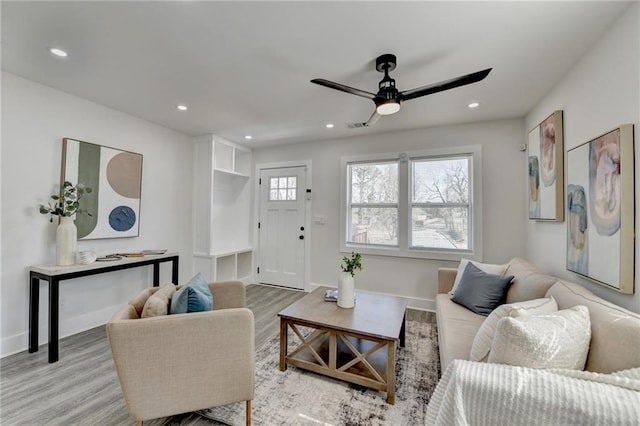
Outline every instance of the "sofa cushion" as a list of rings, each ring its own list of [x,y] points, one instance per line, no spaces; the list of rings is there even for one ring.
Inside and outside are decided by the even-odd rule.
[[[485,273],[472,263],[468,263],[457,288],[454,293],[451,300],[466,307],[476,313],[487,316],[498,306],[505,303],[507,290],[513,278],[511,275],[507,276]]]
[[[172,296],[175,292],[175,286],[172,284],[165,284],[149,297],[145,303],[142,312],[141,318],[146,318],[164,315],[168,315],[170,301]]]
[[[512,303],[535,299],[544,298],[547,291],[558,279],[551,276],[540,272],[537,268],[525,260],[517,257],[510,261],[504,274],[509,275],[513,275],[514,279],[507,295],[506,303]]]
[[[490,274],[503,275],[509,264],[494,264],[482,263],[463,258],[460,262],[458,268],[455,280],[449,294],[452,295],[454,294],[459,284],[467,265],[470,263],[474,265],[482,271]]]
[[[472,342],[478,330],[486,317],[474,313],[464,307],[453,302],[447,293],[436,294],[436,312],[438,335],[439,352],[441,364],[441,371],[444,371],[451,362],[455,359],[461,359],[468,360]]]
[[[555,368],[583,370],[586,362],[591,334],[589,311],[585,306],[578,305],[569,309],[561,310],[551,314],[537,315],[526,315],[518,317],[507,317],[499,319],[488,361],[492,363],[496,363],[533,368]]]
[[[213,309],[213,297],[206,281],[200,272],[185,285],[178,289],[172,299],[170,310],[170,314],[178,314],[183,313],[209,311]]]
[[[505,304],[500,306],[493,311],[482,324],[473,341],[470,354],[470,361],[476,361],[485,362],[488,358],[491,348],[497,324],[499,320],[505,317],[511,317],[552,313],[558,310],[556,302],[553,298],[544,298],[509,304]]]
[[[559,281],[548,290],[547,295],[555,299],[560,309],[566,309],[576,305],[585,305],[589,310],[591,325],[591,341],[585,370],[601,373],[609,373],[626,369],[640,367],[640,315],[629,311],[612,303],[606,301],[596,296],[585,288],[574,283],[563,281]]]

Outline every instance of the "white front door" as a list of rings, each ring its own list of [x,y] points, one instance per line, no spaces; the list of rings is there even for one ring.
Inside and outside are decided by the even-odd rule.
[[[259,181],[260,201],[260,214],[258,227],[259,239],[259,248],[257,282],[300,289],[304,289],[305,245],[306,232],[305,221],[306,167],[289,167],[274,169],[264,169],[260,171]]]

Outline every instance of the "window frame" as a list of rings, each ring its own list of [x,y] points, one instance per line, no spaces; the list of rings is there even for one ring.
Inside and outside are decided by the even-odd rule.
[[[465,258],[476,260],[482,260],[483,243],[482,196],[482,149],[480,145],[469,145],[446,148],[437,148],[402,152],[349,156],[341,157],[340,247],[340,251],[344,253],[356,251],[362,254],[398,257],[456,261]],[[470,176],[469,225],[471,229],[469,237],[469,248],[465,250],[453,249],[444,249],[425,247],[411,247],[411,234],[412,208],[411,195],[412,185],[411,162],[427,159],[458,157],[470,156]],[[351,181],[347,167],[353,163],[398,162],[398,237],[397,246],[380,245],[348,242],[348,231],[349,197]]]
[[[269,190],[267,202],[296,202],[297,200],[298,187],[297,184],[297,176],[283,176],[281,177],[270,177],[268,182]],[[287,185],[282,189],[279,185],[279,179],[287,179]],[[293,187],[288,186],[288,181],[293,178],[297,185]],[[272,187],[272,179],[278,179],[278,186],[275,188]],[[284,199],[279,198],[281,190],[285,190],[286,194]],[[272,191],[277,191],[278,195],[278,198],[271,198]],[[289,191],[293,191],[293,198],[289,198]]]
[[[386,160],[382,159],[383,160],[357,161],[353,161],[346,164],[345,168],[349,168],[349,166],[363,164],[371,165],[394,164],[398,165],[398,179],[397,198],[395,203],[362,203],[364,202],[354,203],[351,202],[352,177],[351,173],[347,173],[347,177],[348,181],[345,187],[347,199],[345,207],[347,210],[347,214],[352,211],[353,208],[362,208],[395,209],[397,213],[397,217],[398,225],[400,222],[400,189],[401,185],[399,177],[400,173],[400,168],[396,160]],[[398,241],[394,244],[374,244],[372,243],[360,244],[369,247],[377,247],[394,249],[399,248],[399,234],[398,237]],[[346,226],[344,235],[346,244],[359,244],[353,242],[347,241],[349,233],[350,218],[345,215]],[[400,232],[398,228],[398,233]]]
[[[432,208],[437,209],[466,208],[471,227],[471,232],[467,235],[468,239],[467,243],[468,247],[473,247],[473,199],[473,155],[469,154],[449,154],[451,155],[440,156],[418,157],[415,156],[408,159],[409,165],[408,169],[409,175],[409,193],[407,202],[409,211],[408,226],[408,248],[412,250],[432,250],[458,253],[466,250],[462,249],[454,249],[440,248],[417,246],[413,244],[413,208]],[[450,160],[455,159],[464,159],[468,160],[469,192],[469,201],[465,203],[443,202],[413,202],[413,191],[414,181],[413,177],[415,164],[422,161],[437,161],[442,159]]]

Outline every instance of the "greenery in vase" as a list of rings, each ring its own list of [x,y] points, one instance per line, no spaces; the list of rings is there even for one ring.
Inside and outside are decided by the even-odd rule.
[[[39,210],[41,214],[50,214],[50,222],[53,222],[53,216],[69,217],[77,213],[85,213],[90,216],[93,216],[85,209],[80,209],[80,200],[84,195],[92,192],[92,189],[81,184],[74,185],[68,181],[65,180],[59,194],[53,194],[50,198],[54,201],[48,203],[48,205],[41,204]]]
[[[349,272],[353,278],[356,270],[361,271],[363,268],[361,263],[362,259],[360,254],[352,252],[350,257],[345,256],[342,260],[341,268],[343,272]]]

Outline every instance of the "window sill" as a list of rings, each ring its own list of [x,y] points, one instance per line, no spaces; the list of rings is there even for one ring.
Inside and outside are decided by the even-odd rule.
[[[440,250],[418,249],[402,249],[398,247],[373,247],[369,245],[362,245],[350,243],[348,244],[342,244],[340,248],[340,253],[346,253],[357,252],[361,254],[368,255],[394,257],[409,258],[452,261],[460,261],[462,258],[479,261],[483,261],[480,255],[470,250]]]

